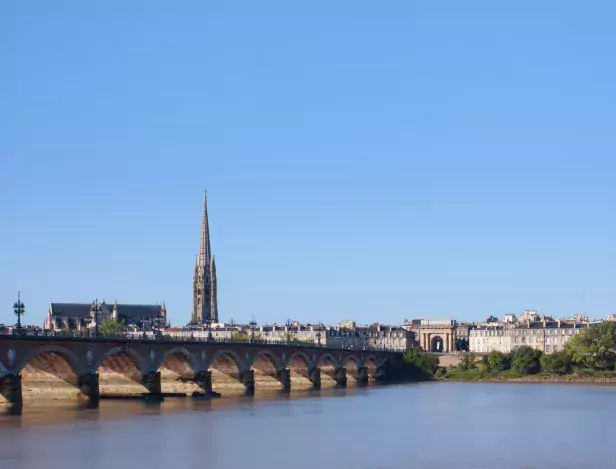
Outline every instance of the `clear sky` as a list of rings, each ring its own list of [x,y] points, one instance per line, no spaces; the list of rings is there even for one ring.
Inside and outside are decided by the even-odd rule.
[[[27,308],[26,322],[42,324],[50,301],[109,301],[149,303],[165,300],[173,324],[185,324],[190,316],[194,260],[198,250],[203,188],[208,188],[212,242],[218,269],[221,320],[248,321],[254,312],[259,322],[358,320],[399,323],[405,318],[451,318],[471,320],[529,309],[560,316],[585,311],[598,318],[616,309],[616,3],[611,0],[427,1],[216,1],[19,1],[0,5],[0,322],[14,322],[12,306],[19,288]]]

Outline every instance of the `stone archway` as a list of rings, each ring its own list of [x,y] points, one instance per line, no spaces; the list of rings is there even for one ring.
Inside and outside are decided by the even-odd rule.
[[[186,349],[181,347],[176,347],[165,352],[156,365],[156,371],[160,372],[161,392],[166,394],[187,395],[194,395],[201,394],[203,391],[199,385],[195,382],[196,374],[200,369],[198,361],[194,355]]]
[[[42,399],[79,399],[84,397],[80,390],[80,378],[83,373],[83,368],[80,362],[73,352],[63,347],[55,345],[47,345],[30,351],[16,368],[16,375],[21,375],[21,389],[23,401]]]
[[[455,351],[456,331],[456,323],[452,320],[426,320],[421,323],[418,333],[420,345],[423,350],[429,352],[437,351],[435,345],[442,342],[442,346],[437,350],[442,353],[449,353]]]
[[[431,337],[430,346],[430,350],[428,351],[439,353],[443,353],[445,349],[444,348],[444,342],[443,338],[439,335],[435,335]]]

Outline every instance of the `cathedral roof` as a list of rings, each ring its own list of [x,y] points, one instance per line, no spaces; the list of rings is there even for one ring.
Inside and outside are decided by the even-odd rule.
[[[119,317],[126,317],[153,318],[162,316],[162,306],[158,305],[118,304],[117,307],[117,312]]]
[[[54,315],[69,317],[90,317],[90,313],[92,304],[86,303],[55,303],[51,302],[51,314]]]
[[[113,311],[114,307],[117,308],[117,313],[120,318],[153,318],[162,316],[162,305],[116,304],[118,305],[103,303],[101,305],[102,312],[107,314]],[[51,314],[55,316],[59,316],[76,318],[91,317],[91,312],[92,304],[88,303],[51,303]]]

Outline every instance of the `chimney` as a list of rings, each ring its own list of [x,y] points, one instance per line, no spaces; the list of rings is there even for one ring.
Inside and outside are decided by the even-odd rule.
[[[561,326],[561,321],[559,318],[557,322],[557,327],[560,328]]]

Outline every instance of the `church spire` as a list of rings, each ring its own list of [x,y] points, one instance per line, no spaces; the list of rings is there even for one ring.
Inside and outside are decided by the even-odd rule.
[[[202,220],[202,224],[199,256],[198,261],[199,267],[204,268],[208,267],[210,262],[211,256],[210,242],[209,225],[207,206],[207,193],[204,189],[204,204]]]
[[[199,253],[196,260],[193,284],[193,311],[191,317],[191,324],[201,324],[218,321],[216,271],[211,250],[210,242],[209,223],[207,205],[207,194],[204,190],[204,206],[203,211]]]

